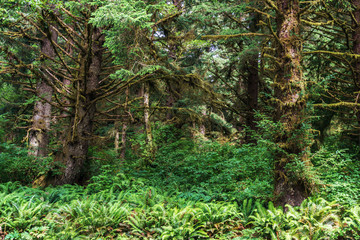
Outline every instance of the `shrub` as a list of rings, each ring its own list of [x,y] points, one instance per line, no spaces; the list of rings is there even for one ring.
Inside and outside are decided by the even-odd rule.
[[[0,182],[19,181],[23,184],[27,184],[33,181],[36,177],[49,171],[54,168],[54,164],[51,158],[35,158],[29,154],[28,149],[18,146],[14,144],[4,143],[0,143],[0,167],[2,170],[2,174],[0,174]]]
[[[360,164],[356,157],[347,150],[345,149],[336,150],[334,151],[324,147],[314,154],[312,161],[320,174],[320,178],[323,183],[318,195],[327,199],[333,201],[346,205],[357,205],[360,201],[360,197],[358,193],[360,192],[360,187],[358,183],[360,182]]]

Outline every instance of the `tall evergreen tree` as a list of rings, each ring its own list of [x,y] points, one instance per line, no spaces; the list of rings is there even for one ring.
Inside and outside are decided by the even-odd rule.
[[[275,67],[276,71],[274,82],[275,112],[275,120],[281,122],[283,126],[283,131],[277,135],[276,142],[284,152],[278,154],[275,164],[275,194],[279,197],[278,203],[283,204],[299,205],[306,198],[306,185],[300,177],[293,179],[291,175],[296,174],[288,170],[288,164],[297,159],[308,164],[307,154],[308,148],[306,129],[302,127],[305,120],[306,92],[306,86],[303,77],[301,57],[302,43],[300,32],[300,24],[301,9],[299,0],[278,0],[273,7],[276,11],[276,27],[277,27],[275,48],[276,54],[276,63]]]
[[[41,79],[38,82],[36,88],[36,95],[42,99],[35,103],[33,116],[32,119],[32,125],[29,131],[29,138],[28,136],[29,146],[32,154],[36,156],[47,156],[49,144],[49,134],[51,121],[52,111],[51,112],[52,107],[51,104],[52,100],[53,90],[51,86],[46,81],[52,81],[51,74],[47,73],[46,70],[48,67],[45,63],[49,64],[48,58],[55,58],[55,51],[54,46],[57,42],[57,35],[58,35],[51,22],[40,21],[41,31],[47,35],[42,37],[40,51],[43,56],[40,56],[42,63],[41,69],[44,70],[43,74],[43,78],[47,78],[47,80]],[[45,9],[41,11],[42,16],[40,16],[40,19],[46,19],[48,14],[53,10],[49,5],[49,9]]]

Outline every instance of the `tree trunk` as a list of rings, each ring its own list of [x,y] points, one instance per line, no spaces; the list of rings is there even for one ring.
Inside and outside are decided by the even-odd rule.
[[[144,90],[143,94],[144,100],[143,105],[144,103],[144,121],[145,125],[146,145],[146,152],[145,156],[146,164],[150,164],[153,162],[156,150],[154,142],[151,128],[150,115],[150,106],[149,102],[150,98],[150,87],[148,82],[144,82]]]
[[[238,96],[240,96],[244,93],[243,92],[247,90],[246,88],[244,79],[242,75],[239,75],[237,81],[236,85],[236,89],[238,97],[235,103],[234,107],[238,109],[243,109],[243,100]],[[246,116],[245,116],[242,114],[236,114],[235,116],[235,120],[234,125],[236,129],[238,132],[242,132],[244,131],[244,127],[246,124]],[[244,71],[244,68],[242,67],[241,71]]]
[[[206,133],[206,128],[205,123],[207,115],[207,110],[206,106],[202,106],[201,115],[203,116],[203,120],[200,123],[199,129],[200,135],[204,140]]]
[[[121,133],[121,143],[120,140],[119,121],[116,121],[114,125],[115,125],[115,152],[119,155],[120,159],[124,160],[125,159],[126,147],[126,132],[128,127],[129,117],[127,116],[128,114],[128,109],[127,104],[128,106],[129,91],[129,87],[126,88],[125,95],[126,95],[124,107],[124,115]]]
[[[127,113],[128,109],[128,104],[129,92],[129,88],[128,86],[125,93],[126,95],[125,104],[124,108],[126,117],[125,118],[122,128],[121,146],[120,157],[120,158],[124,160],[125,159],[126,147],[126,136],[128,125],[130,112]]]
[[[124,122],[122,127],[121,140],[121,141],[120,158],[124,160],[125,159],[126,147],[126,132],[128,127],[126,122]]]
[[[56,185],[63,184],[71,184],[79,182],[81,178],[82,169],[87,157],[89,144],[89,140],[93,137],[93,122],[96,110],[96,105],[92,102],[96,96],[95,92],[99,85],[102,59],[104,38],[99,28],[87,26],[88,31],[87,33],[88,39],[86,39],[89,44],[87,45],[90,49],[86,53],[82,53],[80,64],[80,70],[79,79],[73,82],[76,88],[76,102],[73,115],[71,118],[71,124],[63,144],[63,151],[58,157],[60,161],[64,163],[65,167],[62,175],[56,177],[55,182]]]
[[[287,168],[288,164],[293,162],[297,157],[302,161],[307,163],[305,151],[307,147],[305,143],[306,134],[301,127],[304,120],[305,96],[305,85],[302,78],[301,55],[302,43],[299,37],[300,31],[300,13],[299,0],[277,0],[277,6],[278,10],[277,17],[277,34],[278,40],[277,47],[277,59],[279,63],[274,81],[276,106],[275,113],[275,121],[281,121],[283,128],[283,132],[278,134],[276,138],[276,142],[283,151],[279,151],[275,164],[275,187],[274,192],[277,199],[277,205],[283,205],[287,204],[294,205],[298,205],[303,201],[306,196],[306,183]]]
[[[356,54],[360,54],[360,0],[352,0],[352,3],[355,8],[354,13],[353,11],[354,19],[354,25],[353,30],[354,28],[353,37],[353,53]],[[353,67],[354,71],[355,78],[356,90],[358,93],[360,90],[360,60],[359,58],[355,58],[355,62]],[[360,129],[360,109],[357,108],[356,116],[358,124]],[[360,98],[359,93],[356,97],[355,101],[360,103]],[[358,143],[360,146],[360,131],[359,129],[358,135],[359,133],[358,140],[359,138]]]
[[[247,99],[248,107],[246,117],[246,124],[251,130],[255,131],[257,130],[256,125],[255,112],[258,108],[259,85],[260,81],[258,64],[259,56],[259,52],[254,49],[254,51],[249,58],[246,64],[247,80],[246,78],[247,95]],[[251,18],[250,25],[250,29],[249,27],[250,32],[257,32],[259,29],[258,25],[260,16],[256,12]],[[246,131],[245,142],[252,142],[250,134]]]
[[[114,149],[117,156],[119,154],[120,140],[119,124],[119,123],[118,119],[114,124],[115,135],[114,140]]]
[[[51,76],[44,74],[44,77],[48,78],[46,82],[43,78],[36,86],[36,95],[44,99],[36,102],[34,108],[32,122],[32,126],[29,132],[29,142],[30,154],[37,157],[41,157],[47,156],[48,151],[49,137],[48,133],[50,129],[51,117],[51,105],[47,102],[51,102],[53,93],[53,88],[46,83],[51,80]],[[51,37],[44,37],[41,43],[41,53],[54,59],[55,53],[51,41],[56,42],[57,40],[57,34],[51,25],[49,30]],[[46,69],[45,63],[43,68]]]
[[[246,117],[246,125],[252,130],[256,130],[256,128],[255,115],[254,117],[255,112],[258,108],[259,82],[260,82],[259,78],[258,69],[258,53],[255,53],[248,62],[248,66],[247,91],[248,97],[247,101],[249,106],[248,113]]]

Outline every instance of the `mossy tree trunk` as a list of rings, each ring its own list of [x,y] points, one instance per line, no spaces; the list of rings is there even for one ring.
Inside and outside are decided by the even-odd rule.
[[[70,122],[70,127],[66,133],[66,137],[63,142],[63,152],[58,156],[58,160],[62,162],[65,166],[63,170],[63,174],[59,176],[55,179],[55,184],[70,184],[75,183],[81,180],[82,169],[87,157],[90,140],[93,138],[93,123],[96,111],[96,107],[94,99],[96,98],[96,91],[99,86],[102,63],[104,37],[99,28],[94,27],[90,24],[86,23],[83,46],[87,48],[79,54],[79,68],[78,77],[73,83],[75,89],[73,98],[75,102],[73,109],[73,113]]]
[[[207,109],[206,105],[202,105],[200,109],[202,118],[200,121],[199,130],[200,136],[201,138],[205,138],[206,132],[206,127],[205,123],[207,116]]]
[[[129,120],[131,113],[130,114],[130,109],[128,109],[129,91],[129,87],[127,87],[125,93],[126,96],[124,109],[125,113],[125,118],[122,127],[121,139],[120,158],[124,160],[125,158],[126,151],[127,133],[128,125],[130,121]]]
[[[128,123],[126,122],[125,121],[122,125],[121,140],[120,157],[123,161],[125,159],[126,149],[127,135]]]
[[[115,142],[114,140],[116,154],[123,160],[125,159],[126,147],[127,136],[127,132],[129,121],[130,110],[128,108],[129,90],[128,86],[125,92],[125,100],[123,117],[122,121],[122,125],[121,134],[119,130],[121,121],[117,120],[114,124],[115,128]]]
[[[155,143],[154,143],[151,125],[150,116],[150,87],[149,82],[145,82],[143,86],[144,87],[143,96],[144,113],[144,117],[145,137],[146,147],[144,155],[146,165],[147,164],[152,164],[155,155],[156,149]]]
[[[352,3],[354,7],[353,15],[354,17],[353,22],[353,30],[354,28],[353,37],[353,53],[356,54],[360,54],[360,0],[352,0]],[[360,90],[360,60],[359,58],[355,58],[353,68],[354,69],[355,85],[356,91],[359,92]],[[359,127],[360,129],[360,109],[358,108],[357,107],[356,116]],[[360,102],[360,95],[359,93],[356,97],[355,102]],[[358,138],[359,144],[360,146],[360,131],[357,133],[359,134]]]
[[[251,130],[256,131],[256,126],[255,111],[258,110],[259,86],[260,81],[259,70],[259,52],[255,47],[252,53],[248,60],[245,63],[245,70],[247,74],[246,78],[247,98],[248,107],[246,117],[246,124]],[[251,19],[249,24],[249,28],[250,32],[258,32],[259,28],[258,24],[260,19],[260,15],[256,13],[251,15]],[[253,142],[250,135],[247,131],[245,138],[245,142]]]
[[[301,62],[301,58],[302,42],[300,38],[300,11],[299,0],[277,0],[276,4],[277,8],[277,42],[276,46],[278,66],[275,76],[274,82],[275,106],[275,121],[281,121],[283,130],[277,134],[276,142],[281,149],[278,154],[275,164],[275,193],[278,205],[283,205],[287,204],[294,205],[298,205],[303,201],[306,196],[306,183],[292,171],[287,167],[297,159],[301,161],[306,161],[306,138],[306,134],[302,128],[305,117],[305,84],[303,77]]]
[[[256,130],[256,126],[255,111],[258,110],[258,106],[259,86],[259,82],[260,82],[258,70],[258,53],[254,53],[253,58],[248,60],[247,66],[246,67],[248,76],[246,80],[247,94],[248,109],[246,117],[246,125],[252,130]]]
[[[42,77],[47,79],[42,79],[37,83],[36,90],[36,95],[42,99],[35,102],[32,120],[32,125],[29,131],[29,142],[30,154],[38,157],[42,157],[47,156],[48,150],[49,138],[49,134],[51,119],[51,110],[52,108],[50,103],[52,100],[53,90],[51,86],[47,82],[52,81],[51,76],[44,71]],[[55,58],[55,52],[51,41],[56,42],[57,40],[57,34],[53,26],[49,25],[46,31],[49,36],[42,39],[41,44],[41,54],[47,56],[51,58]],[[43,65],[41,66],[42,70],[47,69],[46,65],[48,62],[47,57],[43,57]]]

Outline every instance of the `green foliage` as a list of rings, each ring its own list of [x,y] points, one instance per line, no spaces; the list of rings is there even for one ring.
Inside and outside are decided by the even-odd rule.
[[[11,144],[5,143],[0,143],[0,168],[2,169],[2,173],[0,176],[0,182],[15,181],[19,181],[26,184],[32,182],[36,177],[49,171],[55,166],[51,158],[35,158],[29,154],[28,149]]]
[[[41,222],[43,221],[44,213],[48,211],[48,205],[37,199],[36,200],[35,196],[30,199],[26,201],[20,199],[20,200],[10,203],[12,204],[3,205],[3,208],[1,212],[6,228],[10,229],[14,229],[22,231],[26,229],[30,229],[35,226],[41,226]]]
[[[130,1],[126,0],[126,1],[117,2],[109,1],[106,2],[102,1],[102,6],[97,11],[92,21],[97,24],[101,26],[108,25],[113,25],[117,28],[129,27],[131,25],[140,26],[146,28],[150,28],[149,22],[151,15],[147,12],[149,7],[145,2],[140,0],[134,1]]]
[[[232,145],[222,145],[216,142],[210,142],[204,143],[200,148],[194,148],[194,143],[190,140],[182,138],[174,142],[167,143],[159,141],[159,146],[154,164],[156,168],[148,168],[138,172],[130,172],[136,176],[148,179],[156,186],[162,185],[167,189],[173,191],[180,191],[181,196],[189,199],[210,201],[214,199],[219,200],[229,200],[234,199],[241,200],[254,197],[266,199],[271,197],[272,193],[272,154],[268,151],[267,146],[259,144],[258,146],[246,145],[240,148]],[[171,139],[171,134],[168,135]]]
[[[168,210],[169,218],[166,224],[163,228],[161,235],[161,239],[184,239],[182,238],[190,239],[199,238],[199,239],[203,238],[207,238],[208,236],[204,230],[202,230],[204,226],[202,221],[197,222],[196,209],[189,206],[182,209],[173,208]]]
[[[342,204],[351,205],[358,204],[360,200],[359,195],[360,188],[358,184],[360,180],[360,173],[359,162],[354,155],[350,151],[345,149],[334,150],[324,147],[313,155],[312,161],[320,174],[320,178],[323,183],[319,193],[319,195],[331,201],[336,201]]]
[[[253,219],[248,223],[254,225],[255,228],[262,229],[261,234],[263,237],[267,237],[273,239],[277,239],[277,234],[283,229],[286,224],[285,220],[285,216],[283,213],[283,209],[281,208],[275,208],[272,202],[269,202],[267,210],[260,202],[256,202],[256,210],[254,216],[250,217]]]
[[[27,236],[37,237],[41,239],[57,239],[60,235],[62,239],[70,239],[120,237],[127,239],[143,238],[148,239],[199,239],[206,238],[210,235],[220,234],[236,229],[239,219],[235,204],[227,203],[196,203],[180,199],[175,196],[170,196],[158,189],[150,187],[117,191],[113,191],[116,187],[116,183],[110,184],[108,189],[94,193],[78,186],[64,186],[42,190],[21,187],[17,184],[8,183],[0,187],[6,191],[0,195],[0,213],[1,227],[7,234],[7,239],[28,239]]]
[[[142,49],[138,46],[151,31],[153,24],[152,19],[153,11],[157,11],[156,6],[166,6],[162,0],[159,4],[146,4],[146,2],[141,0],[131,1],[128,0],[119,2],[109,1],[101,1],[100,6],[94,14],[90,22],[101,28],[102,27],[111,25],[113,27],[103,31],[106,35],[106,40],[105,44],[114,55],[116,62],[122,64],[132,62],[144,57],[146,50],[146,44],[142,44]],[[136,75],[138,71],[127,71],[121,70],[115,75],[125,77],[121,80],[125,80],[130,76]],[[156,65],[148,65],[143,69],[141,74],[145,74],[154,71],[160,67]],[[119,36],[123,40],[119,41]],[[129,45],[135,46],[130,48]]]
[[[251,31],[255,9],[261,1],[246,2],[232,1],[184,1],[179,7],[166,0],[153,1],[133,0],[114,1],[86,0],[76,1],[0,0],[1,34],[1,44],[12,50],[9,64],[5,60],[5,52],[0,52],[2,79],[17,81],[26,88],[35,88],[39,77],[26,82],[22,77],[31,72],[24,68],[48,70],[46,65],[58,65],[63,61],[67,63],[69,73],[53,70],[54,92],[72,91],[75,83],[64,87],[60,83],[76,71],[70,59],[77,60],[77,48],[81,48],[83,35],[67,39],[60,36],[74,27],[76,35],[87,31],[78,25],[77,19],[92,16],[91,23],[99,27],[106,36],[105,47],[112,55],[103,58],[103,68],[112,73],[111,67],[122,68],[111,75],[110,86],[104,73],[91,101],[110,119],[104,125],[99,114],[95,114],[94,126],[101,135],[106,135],[113,121],[123,120],[119,116],[127,115],[136,124],[129,124],[126,159],[119,160],[110,138],[100,144],[94,141],[84,175],[90,178],[86,187],[68,185],[40,190],[23,187],[17,182],[0,184],[0,238],[6,233],[6,239],[250,239],[334,239],[338,237],[359,238],[359,196],[360,168],[357,156],[342,148],[349,143],[340,138],[349,127],[345,123],[331,124],[341,129],[335,137],[327,138],[323,147],[311,156],[313,168],[291,155],[293,160],[285,166],[290,178],[299,179],[311,185],[321,186],[315,198],[306,199],[299,207],[286,206],[287,212],[267,201],[273,198],[274,165],[280,155],[290,156],[278,142],[283,138],[292,143],[301,138],[303,147],[309,147],[315,136],[305,135],[310,127],[303,118],[301,129],[290,132],[279,122],[274,122],[270,115],[273,110],[267,102],[274,101],[273,92],[279,91],[270,82],[268,57],[277,52],[269,37],[263,44],[258,37],[243,37],[224,39],[216,42],[200,39],[203,34],[231,35]],[[0,182],[17,181],[27,185],[35,178],[56,168],[50,158],[34,159],[26,149],[9,142],[18,142],[27,134],[12,131],[31,123],[20,119],[30,119],[31,109],[38,98],[24,93],[14,85],[1,83],[0,112]],[[246,83],[250,59],[259,55],[262,95],[258,100],[260,112],[256,114],[257,130],[251,133],[255,144],[240,144],[241,140],[221,144],[209,135],[222,135],[226,139],[242,137],[233,126],[241,129],[243,115],[248,114]],[[304,65],[305,79],[314,89],[309,92],[313,101],[322,102],[325,95],[343,91],[352,102],[356,99],[353,93],[358,91],[357,87],[350,89],[331,86],[333,83],[351,85],[351,81],[337,81],[357,74],[353,68],[350,75],[334,63],[328,64],[340,73],[310,73],[320,71],[325,61],[303,57],[309,61]],[[131,103],[142,81],[161,82],[159,87],[167,90],[151,93],[151,118],[157,119],[152,132],[158,150],[152,165],[144,164],[152,154],[141,130],[142,111],[134,111],[142,108],[141,103],[122,112],[123,101],[126,96],[118,96],[130,85],[128,97]],[[208,119],[200,119],[211,132],[200,141],[191,139],[187,133],[188,126],[174,126],[164,122],[164,114],[160,106],[172,94],[174,105],[200,113],[209,109]],[[56,8],[61,20],[70,24],[68,29],[52,19],[44,25],[53,25],[60,37],[52,45],[60,44],[55,61],[48,60],[43,65],[37,51],[29,53],[29,49],[39,50],[40,45],[31,41],[31,36],[44,37],[38,30],[49,30],[32,26],[31,21],[45,20],[46,11],[54,4],[63,4],[64,8]],[[202,79],[200,85],[209,80],[213,88],[221,97],[210,92],[184,93],[182,75],[192,72]],[[332,21],[332,26],[327,26],[322,14],[313,14],[324,21],[312,31],[318,35],[323,29],[329,39],[338,21]],[[55,103],[67,108],[61,111],[53,110],[54,114],[71,109],[72,104],[66,100],[82,98],[81,94],[63,97],[53,96]],[[270,22],[256,24],[270,26],[264,32],[276,30],[271,22],[275,11],[268,11],[272,2],[268,0],[263,13]],[[333,115],[322,109],[318,127],[323,134]],[[319,37],[314,38],[310,32],[308,38],[327,48],[333,46]],[[63,121],[58,121],[59,129],[51,128],[57,132],[56,136],[62,136]],[[23,10],[28,19],[23,26],[18,21]],[[350,49],[351,42],[341,45],[340,50]],[[111,101],[120,108],[119,112],[112,111]],[[344,64],[356,68],[353,58]],[[106,96],[111,92],[120,94],[113,99]],[[309,23],[313,20],[304,11],[303,15]],[[185,124],[196,124],[196,120],[190,118]],[[316,11],[316,3],[307,10]],[[316,49],[311,44],[303,49]],[[350,27],[345,34],[354,34]],[[74,16],[64,14],[65,8]],[[109,89],[107,93],[101,94],[101,89]],[[190,82],[191,88],[200,83]],[[351,114],[358,113],[355,105]],[[24,65],[14,57],[19,56]],[[175,78],[176,86],[170,87]],[[16,122],[9,118],[16,115]],[[347,3],[345,9],[352,11]],[[350,16],[341,18],[346,22]],[[271,58],[274,63],[282,61]],[[331,146],[330,140],[338,143]],[[14,72],[22,73],[14,77]],[[334,44],[343,43],[336,40]]]
[[[310,239],[334,239],[337,234],[338,230],[342,227],[342,222],[339,215],[340,211],[339,205],[332,202],[328,202],[321,198],[317,198],[311,199],[311,198],[303,201],[303,202],[297,209],[288,205],[288,211],[286,216],[288,221],[291,228],[289,231],[292,236],[296,236],[301,239],[307,238]]]
[[[89,189],[78,186],[67,185],[54,188],[50,187],[42,190],[25,187],[15,183],[0,184],[0,226],[7,239],[60,239],[96,239],[244,239],[336,239],[340,238],[350,239],[359,237],[360,209],[358,205],[345,209],[341,205],[318,198],[307,199],[298,207],[286,206],[287,213],[280,207],[276,207],[270,202],[266,204],[258,200],[248,199],[242,201],[238,204],[234,202],[214,201],[210,202],[194,201],[182,198],[176,193],[170,193],[159,188],[143,185],[136,187],[139,181],[135,179],[131,188],[118,189],[118,181],[110,182],[111,177],[105,169],[101,177],[93,178],[92,182],[98,180],[101,185],[88,185]],[[120,182],[130,178],[126,175],[122,175]]]
[[[244,199],[244,200],[240,202],[238,200],[238,205],[241,216],[241,217],[244,221],[245,224],[248,224],[251,218],[249,218],[253,215],[257,205],[259,204],[259,200],[256,200],[256,201],[252,198],[248,198],[250,199]]]
[[[270,201],[267,208],[257,202],[257,208],[255,214],[251,216],[252,220],[249,224],[251,224],[255,230],[257,229],[256,235],[269,239],[336,239],[342,227],[342,220],[340,214],[340,205],[332,203],[320,198],[309,199],[303,200],[303,203],[298,207],[286,206],[287,210],[286,214],[281,207],[276,208]]]
[[[118,173],[114,176],[110,165],[104,165],[102,168],[102,173],[96,176],[94,176],[90,179],[90,183],[88,184],[86,189],[87,193],[91,194],[99,192],[106,190],[109,190],[113,192],[118,192],[131,189],[136,190],[137,188],[141,188],[144,185],[141,179],[136,179],[136,181],[133,179],[128,177],[122,173]]]
[[[4,128],[8,125],[9,121],[7,118],[6,114],[0,114],[0,139],[1,141],[5,141],[5,136],[6,132],[5,129],[7,128]]]
[[[210,141],[201,143],[201,146],[196,146],[194,141],[188,138],[180,131],[174,127],[165,125],[155,128],[153,136],[158,148],[153,168],[148,168],[137,171],[131,170],[138,166],[135,159],[126,162],[122,169],[135,176],[147,179],[156,186],[163,186],[170,191],[180,191],[181,196],[189,199],[209,201],[213,199],[222,200],[227,200],[236,199],[239,201],[253,197],[266,199],[271,197],[272,193],[272,174],[273,152],[268,147],[267,142],[261,142],[257,145],[244,145],[240,147],[228,144],[222,144]],[[139,140],[133,141],[133,145],[137,143],[141,146],[142,136],[136,135]]]
[[[346,232],[354,237],[354,239],[360,239],[360,206],[358,205],[356,205],[347,210],[345,214],[346,214],[346,216],[344,220],[346,227]]]
[[[107,172],[107,176],[116,175],[116,169],[117,171],[120,167],[121,163],[118,158],[118,153],[112,148],[105,148],[102,146],[94,146],[89,149],[89,161],[87,161],[85,166],[86,170],[87,171],[84,171],[88,179],[89,179],[94,176],[100,175],[106,172]]]
[[[97,199],[91,198],[73,201],[60,208],[56,219],[59,221],[65,222],[69,221],[76,225],[81,226],[77,229],[84,232],[92,232],[96,235],[102,235],[108,231],[109,231],[109,228],[115,228],[127,218],[128,214],[128,206],[117,201],[110,201],[106,202],[102,201],[97,201]]]
[[[17,127],[23,126],[23,123],[18,123],[18,118],[28,118],[27,112],[23,109],[29,104],[31,104],[31,100],[24,96],[23,92],[18,88],[8,83],[0,81],[0,93],[1,91],[0,100],[0,142],[14,142],[22,140],[23,136],[20,135],[26,133],[22,130]]]
[[[226,202],[215,202],[211,203],[201,203],[197,204],[199,208],[198,215],[198,220],[205,223],[204,227],[206,228],[207,233],[210,237],[215,236],[222,236],[232,232],[236,229],[241,229],[242,225],[241,213],[239,213],[236,204],[230,204]],[[224,226],[220,228],[219,226]]]
[[[25,0],[1,0],[0,3],[0,17],[2,20],[0,27],[1,25],[1,27],[8,24],[12,23],[16,21],[20,18],[19,11],[23,10],[24,8],[28,7],[29,3],[29,1]]]

